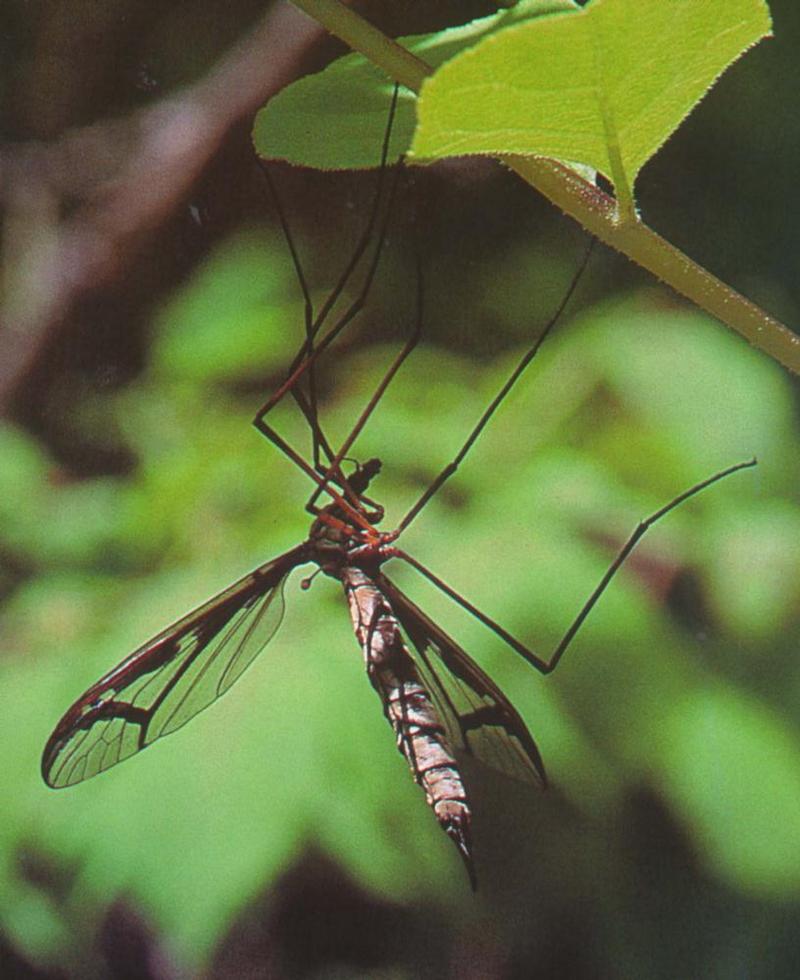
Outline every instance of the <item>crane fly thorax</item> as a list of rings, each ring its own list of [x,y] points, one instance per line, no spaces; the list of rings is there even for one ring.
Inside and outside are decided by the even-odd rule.
[[[363,520],[364,526],[356,526],[352,513],[347,513],[341,502],[333,502],[321,510],[311,526],[309,540],[314,547],[314,559],[325,573],[340,579],[342,568],[348,563],[351,552],[377,543],[380,537],[377,531],[373,532],[366,525],[376,525],[383,517],[383,509],[379,507],[371,512],[367,510],[361,498],[373,477],[380,471],[381,463],[376,459],[372,459],[357,467],[356,471],[347,478],[348,493],[343,497],[350,503],[355,495],[359,501],[353,505]]]
[[[336,578],[341,578],[341,568],[349,562],[349,557],[354,550],[362,548],[372,540],[365,529],[356,526],[346,517],[338,505],[332,504],[322,510],[311,526],[309,540],[314,548],[314,559],[324,572]],[[363,515],[367,518],[372,515]]]

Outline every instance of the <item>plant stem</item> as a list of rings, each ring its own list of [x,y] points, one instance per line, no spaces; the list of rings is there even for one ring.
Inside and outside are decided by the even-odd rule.
[[[418,94],[425,78],[434,72],[431,67],[388,37],[356,13],[336,0],[292,0],[295,6],[314,19],[330,32],[384,71],[395,81]]]
[[[544,158],[504,155],[497,158],[605,243],[623,253],[678,292],[739,333],[755,346],[796,374],[800,374],[800,338],[782,324],[718,279],[640,221],[629,206],[621,216],[616,202],[562,163]],[[419,95],[425,79],[434,72],[426,62],[407,51],[338,0],[291,0],[294,4],[398,82]]]
[[[569,168],[555,160],[506,156],[500,159],[530,185],[538,190],[602,241],[630,258],[682,295],[740,334],[753,345],[796,374],[800,374],[800,337],[766,312],[713,275],[641,221],[619,221],[616,201]]]

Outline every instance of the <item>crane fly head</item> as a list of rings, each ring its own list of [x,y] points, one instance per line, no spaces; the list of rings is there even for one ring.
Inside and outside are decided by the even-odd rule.
[[[357,463],[355,472],[347,478],[349,485],[354,492],[360,495],[365,492],[373,478],[380,472],[382,465],[381,460],[377,458],[368,459],[364,464]]]

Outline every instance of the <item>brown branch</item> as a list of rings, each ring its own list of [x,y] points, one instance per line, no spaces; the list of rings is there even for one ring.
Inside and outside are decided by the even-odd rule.
[[[202,81],[124,120],[104,122],[67,134],[54,143],[10,146],[0,156],[0,188],[6,215],[3,239],[4,267],[0,296],[3,329],[0,333],[0,405],[7,406],[15,388],[50,336],[84,294],[119,278],[160,224],[174,211],[234,125],[252,115],[263,103],[296,76],[298,61],[325,35],[322,28],[286,5],[272,9],[252,32],[235,46]],[[59,218],[65,196],[81,201],[65,220]]]

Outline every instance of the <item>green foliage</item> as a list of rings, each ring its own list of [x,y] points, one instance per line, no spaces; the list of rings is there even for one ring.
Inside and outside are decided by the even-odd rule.
[[[114,402],[120,431],[136,445],[140,467],[109,496],[108,481],[94,480],[30,494],[28,522],[54,528],[53,508],[61,507],[70,535],[17,540],[42,564],[41,574],[17,590],[6,610],[5,710],[0,721],[4,771],[18,789],[7,802],[3,836],[9,928],[41,958],[58,948],[64,925],[12,870],[18,841],[81,868],[69,898],[74,910],[103,906],[123,891],[135,893],[184,952],[198,961],[210,953],[230,917],[313,840],[327,848],[362,882],[383,893],[444,902],[463,887],[457,863],[405,771],[363,672],[338,588],[319,579],[308,594],[289,582],[287,620],[271,648],[229,696],[183,731],[120,769],[56,796],[39,782],[36,759],[54,721],[74,696],[142,639],[237,575],[303,537],[303,480],[246,425],[255,405],[218,382],[253,375],[229,312],[203,271],[156,320],[152,372]],[[550,342],[453,481],[407,535],[406,547],[540,651],[550,648],[602,572],[611,548],[638,519],[714,468],[755,453],[763,458],[761,474],[738,475],[674,514],[642,547],[642,560],[667,576],[686,566],[711,611],[715,637],[704,640],[676,624],[633,563],[595,611],[555,679],[545,683],[438,595],[400,569],[397,577],[486,665],[532,725],[559,790],[586,826],[598,828],[616,812],[632,786],[649,785],[682,824],[712,875],[744,895],[786,897],[800,887],[796,860],[799,734],[770,699],[743,686],[738,660],[768,655],[778,677],[784,654],[773,638],[796,629],[800,576],[785,572],[792,548],[778,546],[800,521],[790,446],[797,435],[782,375],[699,315],[660,309],[646,291],[586,312]],[[480,362],[428,346],[415,353],[355,448],[359,458],[381,454],[386,468],[376,489],[394,521],[454,449],[514,363],[518,351]],[[336,368],[349,382],[333,388],[322,409],[343,432],[384,368],[390,349],[376,346],[338,356]],[[41,484],[46,465],[32,441],[10,432],[12,467]],[[264,321],[268,348],[301,338],[298,304],[290,321],[280,301]],[[237,283],[252,277],[252,255],[234,242],[208,263]],[[176,340],[208,295],[196,367],[178,358]],[[525,311],[529,288],[523,278],[505,292],[506,313]],[[774,543],[748,572],[747,555],[771,534]],[[730,413],[730,388],[708,383],[711,376],[727,377],[742,402]],[[286,265],[273,286],[279,299],[291,288]],[[285,413],[280,426],[299,440],[302,425]],[[556,797],[531,801],[534,811],[558,806]],[[756,585],[758,601],[742,599]]]
[[[588,164],[612,179],[619,193],[632,186],[638,172],[698,102],[728,65],[770,31],[769,13],[763,0],[715,0],[701,4],[643,4],[637,0],[596,0],[581,11],[519,23],[489,37],[452,60],[425,83],[419,102],[419,125],[411,148],[414,156],[427,158],[477,153],[539,155]]]
[[[704,858],[738,887],[754,895],[785,896],[795,894],[800,876],[800,854],[796,845],[800,835],[800,750],[795,731],[789,723],[751,698],[712,683],[677,701],[670,709],[659,734],[658,746],[663,760],[662,777],[674,805],[704,848]]]
[[[336,60],[322,72],[304,77],[282,91],[257,114],[253,130],[254,146],[263,157],[326,169],[375,167],[379,161],[376,153],[386,127],[387,110],[393,89],[385,74],[360,55],[349,55]],[[461,52],[504,27],[559,11],[576,10],[573,0],[524,0],[513,8],[462,26],[419,37],[403,38],[400,43],[431,66],[439,67]],[[417,100],[406,90],[401,88],[389,157],[393,159],[410,148],[415,131]]]
[[[554,790],[542,798],[478,772],[476,845],[482,890],[474,902],[456,857],[413,785],[365,675],[340,588],[320,575],[309,592],[287,585],[287,621],[245,680],[193,724],[131,762],[78,788],[53,794],[38,777],[39,753],[60,714],[88,685],[154,632],[250,568],[303,539],[308,482],[247,424],[303,336],[303,310],[284,247],[277,235],[236,234],[154,316],[147,369],[121,392],[75,394],[68,408],[77,432],[95,432],[101,423],[137,463],[126,476],[76,479],[28,433],[0,428],[0,553],[8,567],[1,631],[0,770],[4,773],[4,819],[0,822],[0,919],[6,936],[39,967],[63,968],[65,954],[90,945],[103,911],[123,895],[144,909],[171,949],[188,965],[204,965],[236,917],[313,845],[331,854],[365,889],[453,923],[460,944],[472,933],[522,929],[526,945],[537,940],[541,910],[592,907],[609,976],[636,962],[636,936],[647,952],[631,976],[725,975],[699,914],[704,971],[659,970],[666,946],[689,928],[698,895],[768,922],[770,903],[791,905],[799,891],[800,730],[796,636],[800,614],[797,410],[785,375],[712,322],[648,288],[613,292],[560,325],[455,476],[403,537],[404,547],[545,656],[609,563],[614,550],[640,518],[716,469],[756,454],[761,464],[694,499],[651,533],[603,597],[556,674],[546,681],[406,568],[386,568],[416,600],[461,641],[518,706],[544,754]],[[575,261],[539,228],[501,246],[486,231],[472,255],[451,235],[427,271],[425,341],[404,366],[353,450],[358,459],[379,455],[385,461],[374,490],[392,527],[450,458],[566,288]],[[261,115],[257,132],[269,154],[332,167],[375,162],[384,125],[387,88],[355,58],[290,90]],[[384,326],[408,321],[414,287],[398,263],[380,278],[362,326],[321,365],[321,413],[336,444],[349,431],[399,345]],[[593,13],[535,18],[544,5],[522,4],[513,12],[416,42],[431,60],[489,58],[496,46],[564,29]],[[685,111],[691,81],[672,52],[678,81],[667,112],[623,156],[630,176]],[[668,5],[711,26],[716,54],[695,79],[694,97],[733,56],[713,33],[724,23],[716,4]],[[625,30],[614,35],[633,59],[667,5],[637,5]],[[668,844],[648,838],[641,867],[630,814],[641,796],[653,801]],[[681,881],[665,891],[654,928],[640,908],[665,884],[656,871],[659,860],[680,865]],[[275,425],[297,446],[308,449],[303,420],[282,407]],[[396,138],[407,146],[414,123],[407,111]],[[46,873],[26,874],[24,856],[33,853]],[[519,228],[517,214],[502,217],[504,234]],[[328,84],[342,85],[336,114]]]
[[[254,378],[263,377],[288,361],[295,352],[296,341],[280,331],[286,321],[290,295],[286,289],[288,257],[272,242],[259,241],[252,233],[232,241],[200,270],[190,287],[177,293],[161,315],[162,329],[158,330],[153,357],[164,374],[196,383],[210,383],[250,376]]]
[[[420,161],[467,154],[540,155],[586,165],[613,179],[619,195],[628,197],[636,176],[727,67],[770,31],[770,17],[764,0],[721,0],[700,4],[642,4],[634,0],[597,0],[580,10],[569,0],[528,0],[511,9],[468,25],[421,37],[402,39],[403,46],[437,70],[424,84],[418,100],[403,93],[392,137],[391,159],[403,151]],[[327,169],[375,166],[391,87],[383,73],[358,54],[338,59],[323,72],[303,78],[270,101],[257,117],[252,136],[261,156]]]

